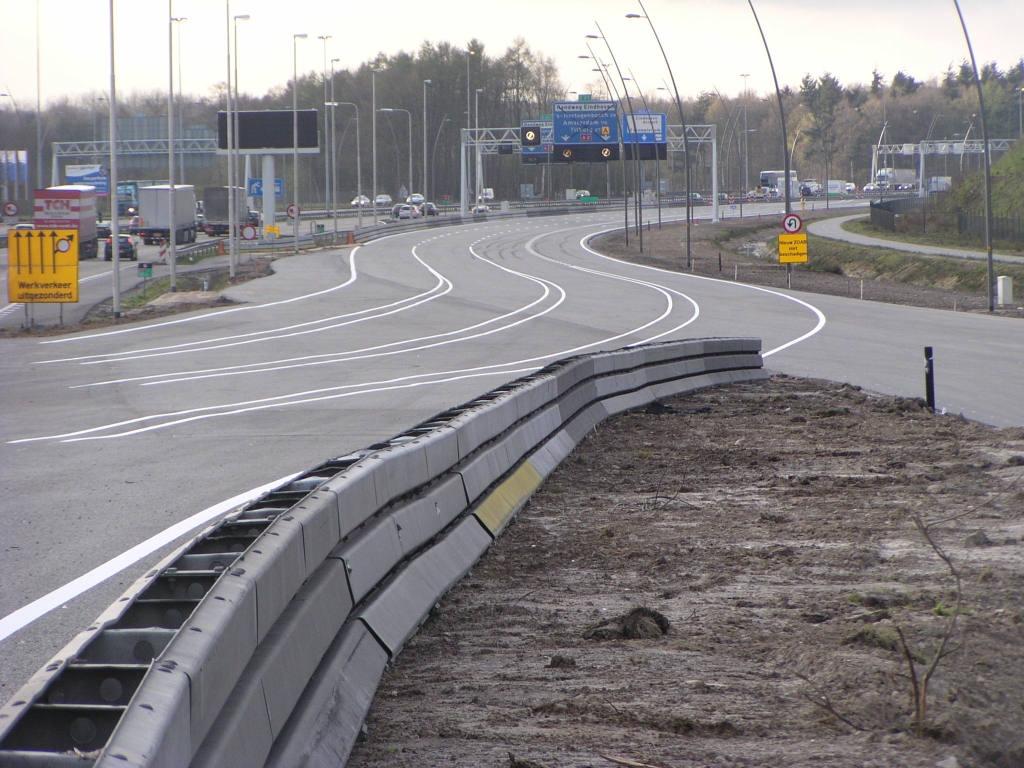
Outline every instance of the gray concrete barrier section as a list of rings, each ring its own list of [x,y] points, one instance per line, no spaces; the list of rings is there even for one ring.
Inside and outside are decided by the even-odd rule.
[[[265,763],[266,768],[337,768],[344,765],[359,735],[361,727],[389,658],[387,653],[361,621],[352,621],[343,628],[315,672],[284,730],[274,745]]]
[[[126,662],[137,684],[126,707],[99,708],[95,740],[99,765],[259,765],[264,754],[268,765],[337,765],[346,759],[388,656],[398,652],[439,598],[467,571],[523,503],[522,491],[501,491],[500,484],[528,460],[539,477],[547,477],[597,423],[614,414],[678,392],[764,376],[757,339],[715,339],[655,344],[563,360],[443,413],[385,443],[329,461],[234,512],[153,569],[37,675],[0,712],[0,765],[47,765],[68,747],[67,736],[24,737],[36,721],[23,712],[82,664]],[[505,518],[478,518],[468,512],[492,494],[505,499]],[[45,727],[68,727],[53,719]]]

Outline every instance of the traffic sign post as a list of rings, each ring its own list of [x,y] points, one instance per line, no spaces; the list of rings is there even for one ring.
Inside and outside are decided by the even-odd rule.
[[[785,232],[789,234],[796,234],[802,229],[803,223],[801,217],[796,214],[787,214],[783,219],[782,225]]]
[[[6,217],[10,217],[12,218],[17,216],[19,211],[18,204],[12,201],[4,203],[3,210],[3,215]]]
[[[255,227],[251,225],[245,225],[241,230],[241,235],[244,240],[250,241],[255,240],[257,235],[257,231]]]
[[[15,231],[9,235],[8,250],[8,299],[10,303],[77,303],[79,299],[79,280],[78,269],[79,253],[78,232],[74,230],[63,230],[41,229]]]
[[[295,220],[300,216],[301,212],[298,206],[294,204],[289,204],[286,209],[287,217],[290,219]]]

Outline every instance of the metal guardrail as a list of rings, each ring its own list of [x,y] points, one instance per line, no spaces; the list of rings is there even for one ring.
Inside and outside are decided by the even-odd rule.
[[[468,571],[550,473],[591,429],[608,416],[678,393],[736,381],[764,378],[759,339],[709,339],[652,344],[563,360],[438,415],[392,439],[353,454],[329,460],[229,514],[155,566],[48,663],[0,711],[0,766],[159,767],[341,765],[346,761],[385,666],[416,631],[436,601]]]

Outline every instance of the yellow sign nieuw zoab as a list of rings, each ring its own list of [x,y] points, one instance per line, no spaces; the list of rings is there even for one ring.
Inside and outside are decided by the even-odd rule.
[[[41,229],[12,231],[8,238],[8,300],[12,303],[76,303],[79,299],[78,258],[79,254],[78,232],[74,230],[53,230]]]
[[[792,263],[804,263],[808,261],[807,246],[807,238],[806,234],[779,234],[778,239],[779,261],[781,264]]]

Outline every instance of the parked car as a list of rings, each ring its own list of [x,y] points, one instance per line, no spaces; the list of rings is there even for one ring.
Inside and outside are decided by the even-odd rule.
[[[350,206],[361,207],[369,206],[371,202],[367,196],[363,195],[359,195],[351,201]]]
[[[137,248],[134,240],[131,235],[119,234],[119,258],[137,261]],[[113,252],[112,245],[112,236],[108,235],[105,248],[104,259],[108,261],[112,259]]]
[[[420,205],[424,203],[425,199],[423,195],[419,193],[413,193],[407,198],[406,202],[412,205]]]
[[[489,207],[485,204],[478,204],[473,207],[472,212],[474,214],[486,214],[490,211]]]
[[[386,194],[378,194],[375,199],[375,205],[379,207],[384,207],[392,205],[392,199],[390,195]]]
[[[438,216],[440,212],[436,205],[432,202],[425,202],[420,206],[420,210],[423,216]]]

